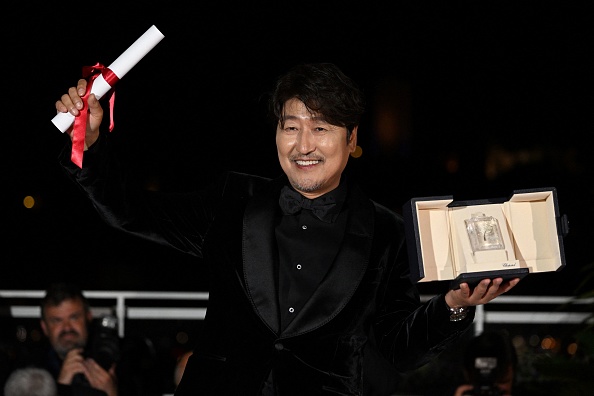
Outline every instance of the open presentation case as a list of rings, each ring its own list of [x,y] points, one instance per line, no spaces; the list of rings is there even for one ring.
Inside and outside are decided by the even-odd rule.
[[[415,198],[408,201],[403,207],[412,281],[419,282],[450,280],[453,290],[465,281],[473,286],[483,279],[501,277],[505,279],[522,278],[530,273],[562,270],[565,265],[563,239],[568,231],[567,217],[559,214],[556,188],[514,190],[511,197],[470,201],[456,201],[450,196]]]

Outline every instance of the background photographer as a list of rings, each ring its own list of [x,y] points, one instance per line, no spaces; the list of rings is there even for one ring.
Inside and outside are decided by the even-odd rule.
[[[49,342],[49,348],[40,358],[39,364],[48,369],[57,381],[59,395],[97,395],[118,396],[118,379],[116,373],[116,364],[119,357],[119,339],[108,338],[100,349],[104,352],[100,361],[105,367],[99,364],[99,359],[94,358],[91,337],[95,335],[92,326],[92,315],[88,301],[77,286],[64,283],[57,283],[50,286],[41,302],[41,316],[40,325]]]
[[[49,286],[40,302],[41,316],[39,323],[40,329],[46,337],[26,345],[14,352],[13,357],[5,364],[7,373],[26,367],[36,367],[46,369],[55,380],[59,396],[161,396],[171,390],[171,377],[158,374],[164,369],[158,365],[164,360],[158,358],[152,341],[143,334],[130,334],[123,338],[119,337],[116,317],[109,316],[94,319],[89,301],[77,285],[69,283],[54,283]]]
[[[518,360],[515,348],[507,335],[500,332],[484,332],[469,341],[465,351],[463,362],[464,366],[463,370],[467,383],[457,387],[454,396],[473,395],[489,396],[502,395],[508,396],[520,394],[516,392],[515,383],[515,376]]]

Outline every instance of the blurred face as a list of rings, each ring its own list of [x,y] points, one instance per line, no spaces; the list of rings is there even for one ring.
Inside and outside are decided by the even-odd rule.
[[[91,319],[91,313],[85,313],[83,301],[79,299],[65,300],[57,306],[49,306],[45,308],[45,318],[41,320],[41,326],[44,333],[48,338],[52,346],[58,354],[62,358],[73,348],[85,346],[88,338],[88,330],[87,325]]]
[[[280,165],[294,188],[308,198],[312,199],[322,195],[338,187],[342,173],[346,166],[349,156],[356,149],[357,129],[354,129],[347,143],[347,128],[332,125],[325,121],[321,115],[310,114],[304,104],[295,98],[285,102],[284,109],[285,125],[277,125],[276,138],[277,151]]]

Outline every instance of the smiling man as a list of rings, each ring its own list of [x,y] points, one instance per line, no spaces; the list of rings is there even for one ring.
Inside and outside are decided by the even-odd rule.
[[[448,290],[421,304],[418,291],[410,279],[402,216],[369,199],[354,181],[343,173],[356,146],[360,120],[365,110],[364,96],[358,86],[333,63],[299,64],[278,79],[269,100],[276,136],[277,153],[283,174],[273,179],[233,172],[223,173],[218,183],[198,191],[171,194],[136,190],[129,186],[108,133],[100,129],[104,110],[93,94],[89,96],[84,160],[82,169],[70,162],[70,140],[60,160],[71,179],[84,191],[104,220],[115,228],[200,258],[196,263],[209,266],[209,302],[203,330],[174,395],[240,395],[244,396],[329,395],[389,395],[398,391],[398,373],[417,368],[431,360],[472,326],[475,305],[485,304],[518,284],[519,278],[504,283],[501,278],[481,281],[473,290],[465,282],[456,290]],[[79,116],[88,82],[81,80],[54,104],[57,111]]]
[[[357,143],[357,126],[353,125],[349,128],[333,125],[321,114],[315,113],[310,109],[299,99],[294,98],[288,100],[283,108],[281,117],[277,126],[276,141],[279,161],[292,186],[306,198],[313,199],[329,192],[338,187],[342,173],[346,166],[350,154],[355,151]]]

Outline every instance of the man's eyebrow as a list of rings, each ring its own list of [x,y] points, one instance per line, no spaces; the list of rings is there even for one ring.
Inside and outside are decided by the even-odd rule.
[[[307,118],[310,118],[312,121],[327,122],[324,116],[322,115],[311,115]],[[288,114],[286,114],[283,116],[284,120],[295,120],[302,119],[302,117],[294,115]]]

